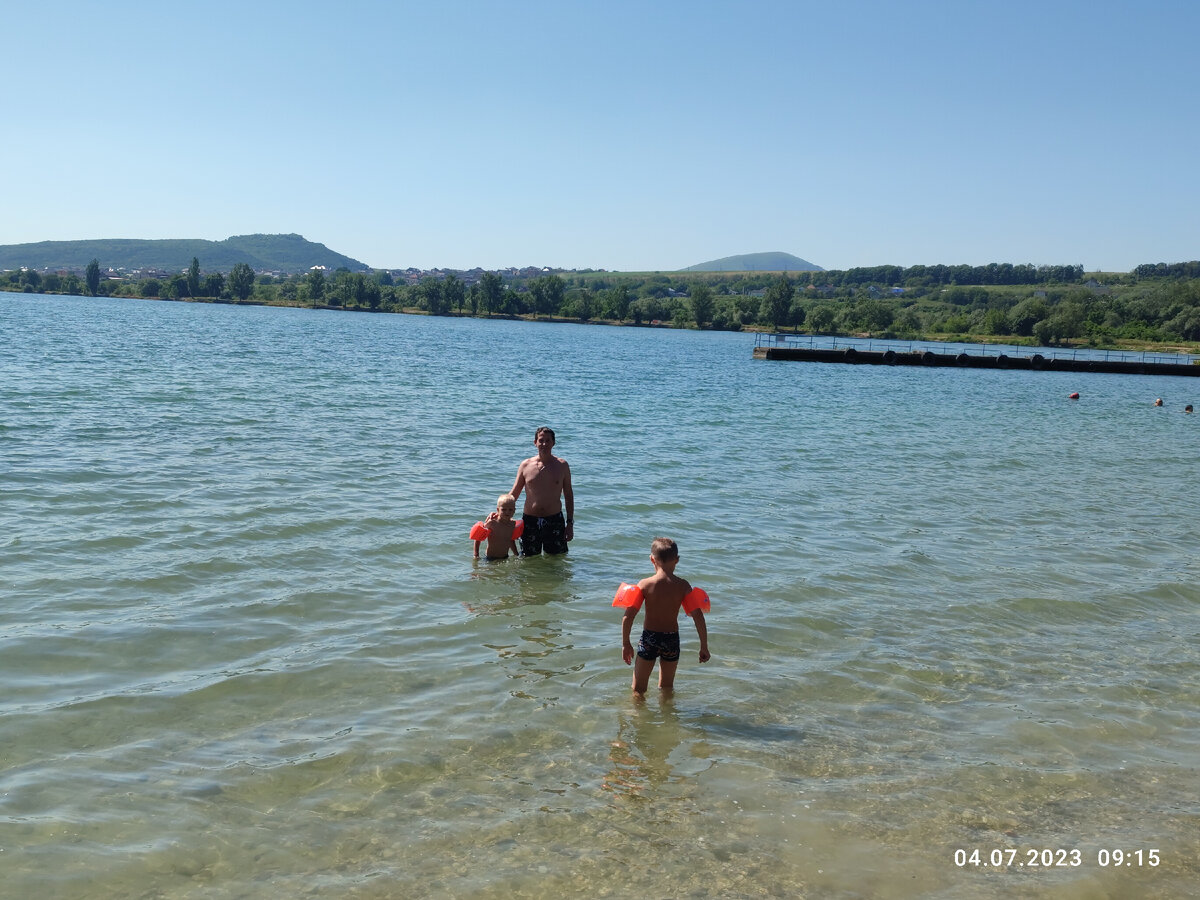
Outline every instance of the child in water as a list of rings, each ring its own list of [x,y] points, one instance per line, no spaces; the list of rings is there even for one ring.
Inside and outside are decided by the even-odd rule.
[[[469,536],[474,542],[474,557],[479,558],[480,545],[483,540],[487,541],[486,559],[491,560],[506,559],[511,549],[514,556],[519,555],[516,542],[523,530],[523,522],[514,521],[517,500],[510,494],[499,495],[495,512],[490,513],[483,522],[477,522],[472,528]]]
[[[678,615],[681,608],[692,617],[700,641],[699,662],[704,663],[710,659],[704,613],[711,608],[707,594],[674,574],[679,556],[676,542],[666,538],[655,538],[651,545],[650,559],[655,569],[654,574],[639,581],[636,586],[622,583],[612,605],[626,607],[622,622],[622,653],[625,664],[634,663],[632,690],[636,694],[644,696],[656,659],[659,663],[659,687],[664,691],[671,691],[680,654]],[[630,640],[632,625],[644,601],[646,610],[644,628],[635,653]]]

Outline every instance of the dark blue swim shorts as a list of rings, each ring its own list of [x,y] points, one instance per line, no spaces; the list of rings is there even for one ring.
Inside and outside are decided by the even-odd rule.
[[[643,630],[637,649],[638,656],[651,662],[660,657],[664,662],[674,662],[680,659],[680,640],[678,632],[662,632]]]
[[[528,514],[523,514],[524,529],[520,539],[522,556],[538,555],[543,552],[550,554],[559,554],[566,553],[568,549],[565,519],[561,512],[552,516],[540,517]]]

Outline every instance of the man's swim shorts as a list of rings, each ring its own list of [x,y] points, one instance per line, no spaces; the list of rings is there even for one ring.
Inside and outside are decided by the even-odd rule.
[[[566,553],[568,549],[565,519],[561,512],[547,517],[540,517],[527,514],[523,514],[524,529],[520,539],[522,555],[526,556],[537,555],[543,552],[547,554],[559,554]]]
[[[642,634],[637,647],[637,655],[643,659],[653,661],[657,658],[661,658],[665,662],[674,662],[680,659],[680,640],[678,632],[662,632],[643,630]]]

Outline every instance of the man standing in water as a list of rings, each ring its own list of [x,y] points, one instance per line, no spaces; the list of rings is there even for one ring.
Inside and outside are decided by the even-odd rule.
[[[523,489],[526,493],[523,514],[524,529],[521,539],[522,556],[567,553],[569,541],[573,539],[573,522],[574,500],[569,466],[565,459],[553,456],[551,452],[555,444],[555,435],[552,429],[543,426],[536,430],[534,443],[539,453],[520,463],[511,493],[514,498],[519,498]],[[563,500],[566,508],[565,520],[563,514]]]

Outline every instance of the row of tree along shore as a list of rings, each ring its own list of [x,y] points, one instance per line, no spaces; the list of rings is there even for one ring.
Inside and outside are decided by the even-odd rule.
[[[652,273],[554,272],[524,276],[440,271],[401,285],[387,271],[368,274],[339,269],[331,273],[321,269],[283,278],[257,274],[243,262],[227,273],[203,271],[197,258],[186,271],[167,277],[136,280],[106,278],[94,259],[82,277],[72,273],[46,274],[25,270],[0,273],[0,291],[249,303],[366,311],[555,319],[588,322],[651,324],[733,330],[760,328],[915,339],[1000,340],[1051,345],[1070,343],[1103,347],[1200,342],[1200,262],[1143,265],[1128,273],[1085,274],[1082,266],[885,266],[821,272]]]

